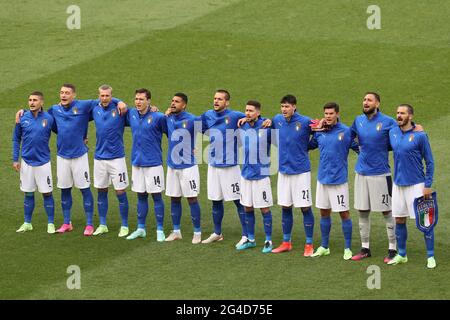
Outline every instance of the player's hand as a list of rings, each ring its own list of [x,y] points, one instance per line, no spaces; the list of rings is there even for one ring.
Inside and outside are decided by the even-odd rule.
[[[310,126],[312,131],[324,131],[329,129],[329,128],[325,123],[325,119],[323,118],[321,119],[315,119],[311,120],[311,124],[308,126]]]
[[[271,127],[272,123],[271,119],[267,119],[263,121],[262,127],[265,128]]]
[[[25,110],[21,109],[18,111],[17,112],[15,116],[15,122],[17,125],[20,121],[20,118],[23,116],[24,112],[24,111]]]
[[[244,124],[246,123],[248,119],[246,118],[248,117],[244,117],[244,118],[239,119],[237,123],[238,128],[239,128]]]
[[[425,199],[431,199],[431,195],[433,191],[431,188],[424,188],[423,191],[423,195]]]
[[[165,111],[164,115],[165,113],[165,116],[169,116],[171,113],[171,107],[167,107],[169,108]]]
[[[121,116],[126,114],[128,109],[127,110],[127,106],[124,102],[120,101],[119,103],[118,101],[117,107],[118,111]]]
[[[88,143],[88,138],[86,138],[83,140],[86,146]]]
[[[152,105],[150,107],[150,111],[153,112],[158,112],[159,110],[160,109],[156,106]]]
[[[20,170],[20,163],[18,162],[13,162],[13,167],[15,170],[15,171],[19,172]]]
[[[424,132],[424,129],[422,125],[418,124],[416,124],[414,130],[412,131],[417,132]]]

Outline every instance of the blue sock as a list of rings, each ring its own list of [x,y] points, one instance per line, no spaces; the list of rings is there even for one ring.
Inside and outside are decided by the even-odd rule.
[[[406,250],[407,232],[407,228],[406,223],[402,224],[397,223],[395,232],[397,241],[398,251],[399,255],[403,257],[407,256],[406,255]]]
[[[329,244],[329,238],[331,227],[331,216],[327,216],[329,217],[321,217],[320,223],[321,235],[322,239],[321,246],[325,248],[328,248]]]
[[[234,200],[234,202],[236,206],[240,221],[242,230],[242,236],[248,236],[246,223],[245,216],[245,211],[243,206],[241,205],[240,200]]]
[[[138,227],[144,229],[146,225],[146,220],[148,213],[149,208],[148,199],[148,193],[138,193],[137,213]]]
[[[266,241],[271,241],[272,239],[272,215],[270,210],[268,213],[262,214],[263,218],[264,229],[266,237]]]
[[[93,215],[94,207],[93,202],[94,202],[92,193],[89,187],[81,190],[83,198],[83,203],[86,219],[86,225],[91,226],[93,226]]]
[[[192,203],[189,203],[191,213],[191,217],[194,228],[194,232],[201,232],[201,212],[200,207],[198,201],[196,201]]]
[[[424,233],[424,237],[427,251],[427,256],[429,257],[433,257],[434,255],[434,229],[427,233]]]
[[[248,239],[254,241],[255,239],[255,217],[254,210],[247,212],[245,212],[246,227],[248,235]]]
[[[163,230],[164,220],[164,202],[163,202],[161,193],[154,193],[152,195],[154,203],[154,209],[156,221],[157,230]]]
[[[67,188],[65,189],[61,189],[61,203],[63,214],[64,222],[62,223],[66,224],[69,224],[71,220],[71,213],[72,201],[71,188]]]
[[[126,192],[123,193],[119,195],[117,193],[116,195],[119,202],[119,207],[121,219],[121,226],[128,227],[128,221],[129,207],[128,200]]]
[[[175,230],[180,230],[181,220],[182,210],[181,201],[173,201],[172,199],[171,204],[171,214],[173,226],[174,231]]]
[[[345,249],[349,249],[351,248],[352,236],[352,222],[351,218],[349,218],[345,220],[342,220],[342,230],[344,235],[345,243]]]
[[[104,192],[98,191],[98,198],[97,202],[99,218],[101,226],[102,225],[106,225],[107,223],[108,202],[108,192]]]
[[[311,206],[307,211],[303,212],[303,220],[304,228],[306,239],[306,244],[312,244],[313,242],[314,222],[314,217],[313,212]]]
[[[291,241],[291,235],[293,224],[293,214],[292,207],[286,209],[282,207],[282,223],[283,241],[286,242]]]
[[[212,211],[214,227],[214,233],[218,234],[219,236],[221,233],[221,226],[224,214],[224,208],[223,201],[211,201],[213,202],[212,207]]]
[[[48,221],[49,225],[51,222],[53,225],[54,221],[54,199],[52,194],[48,195],[50,196],[43,196],[44,207],[47,214]]]
[[[34,193],[25,193],[24,202],[24,221],[27,223],[31,223],[32,219],[32,214],[34,210],[35,204],[35,202]]]

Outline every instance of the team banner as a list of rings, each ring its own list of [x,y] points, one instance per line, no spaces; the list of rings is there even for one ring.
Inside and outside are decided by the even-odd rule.
[[[422,196],[415,199],[413,204],[416,218],[416,225],[418,229],[424,233],[428,233],[434,228],[438,221],[438,211],[437,196],[436,192],[433,192],[430,199],[426,199]]]

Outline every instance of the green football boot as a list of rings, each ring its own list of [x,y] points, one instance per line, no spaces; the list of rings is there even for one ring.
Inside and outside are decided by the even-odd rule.
[[[321,246],[310,256],[312,257],[316,257],[325,256],[330,254],[330,250],[329,248],[325,248]]]
[[[23,233],[28,231],[32,231],[33,229],[32,224],[30,223],[26,223],[26,222],[22,224],[19,229],[16,230],[17,233]]]
[[[387,263],[389,265],[394,265],[406,263],[408,261],[407,256],[403,257],[401,255],[397,254],[392,260]]]
[[[99,225],[95,231],[94,231],[93,235],[95,236],[103,234],[110,232],[109,231],[106,225]]]

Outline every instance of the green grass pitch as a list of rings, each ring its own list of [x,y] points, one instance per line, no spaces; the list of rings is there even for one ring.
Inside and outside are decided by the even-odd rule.
[[[14,2],[0,0],[0,46],[1,187],[0,244],[0,299],[450,299],[449,216],[449,117],[448,110],[450,79],[450,3],[444,0],[420,1],[379,1],[327,0],[323,1],[289,0],[283,2],[260,0],[230,0],[76,1],[81,10],[81,30],[67,30],[67,1],[30,1]],[[383,257],[387,250],[387,238],[381,214],[372,214],[371,246],[373,257],[358,263],[343,261],[343,239],[339,217],[334,215],[330,241],[331,255],[316,260],[302,257],[304,236],[301,214],[295,209],[293,238],[294,250],[288,254],[262,255],[260,248],[244,252],[236,252],[234,245],[240,237],[240,229],[234,205],[226,203],[223,231],[226,240],[210,245],[191,245],[192,228],[188,208],[184,201],[182,225],[184,240],[173,243],[157,243],[152,205],[148,218],[148,237],[130,242],[116,237],[120,225],[117,201],[111,192],[108,217],[109,234],[99,237],[83,238],[84,215],[79,191],[74,191],[73,219],[74,231],[69,234],[50,236],[46,234],[46,220],[41,197],[37,196],[32,233],[15,234],[23,218],[23,195],[19,190],[18,174],[11,167],[11,140],[15,110],[26,105],[28,94],[33,90],[43,90],[47,106],[57,102],[59,88],[64,81],[77,84],[79,99],[94,98],[99,84],[108,83],[114,88],[114,95],[133,105],[134,89],[145,86],[152,91],[154,104],[165,110],[174,92],[181,91],[189,95],[189,111],[198,115],[211,107],[214,90],[225,87],[232,93],[232,108],[242,110],[248,99],[260,99],[264,115],[270,117],[279,112],[279,100],[284,94],[292,93],[299,97],[299,112],[314,118],[321,116],[323,103],[336,100],[341,106],[342,121],[349,125],[360,112],[363,92],[377,90],[382,96],[382,112],[394,116],[396,105],[406,102],[416,107],[416,121],[423,125],[430,138],[436,166],[433,188],[438,191],[440,216],[436,232],[436,256],[438,268],[427,271],[423,235],[409,221],[408,264],[394,267],[383,265]],[[201,169],[201,204],[203,238],[212,231],[211,205],[206,196],[206,164]],[[367,9],[373,3],[381,8],[381,30],[370,30],[366,27]],[[66,285],[69,265],[78,265],[81,269],[81,290],[69,290]],[[381,289],[368,290],[366,283],[370,264],[381,268]],[[281,241],[281,214],[279,206],[273,206],[273,236],[275,245]],[[357,212],[351,209],[353,220],[353,252],[360,248]],[[129,191],[131,230],[136,226],[136,195]],[[91,171],[95,139],[95,127],[91,122],[89,136]],[[165,197],[165,232],[171,231],[170,204]],[[352,200],[355,154],[349,156],[350,193]],[[56,223],[61,224],[60,192],[55,188]],[[263,232],[261,217],[258,213],[256,226],[258,246],[262,246]],[[313,209],[316,219],[314,246],[319,246],[320,237],[318,209]],[[318,151],[311,152],[314,191],[317,169]],[[130,150],[130,131],[126,129],[127,156]],[[276,175],[271,180],[276,200]],[[51,147],[54,156],[56,138],[52,136]],[[56,160],[52,158],[54,176],[56,181]]]

